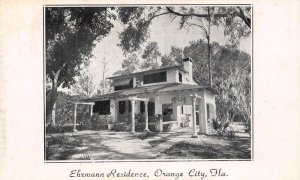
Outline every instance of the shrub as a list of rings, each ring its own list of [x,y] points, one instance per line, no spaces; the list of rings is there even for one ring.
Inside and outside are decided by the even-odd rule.
[[[137,113],[136,115],[135,113],[135,119],[136,123],[141,123],[145,122],[145,115],[141,113]]]
[[[65,133],[62,133],[56,136],[49,135],[52,136],[47,140],[46,145],[47,146],[49,146],[57,144],[61,146],[75,146],[79,145],[79,142],[69,136],[64,134]]]
[[[226,121],[226,122],[215,119],[212,119],[213,127],[217,132],[219,136],[220,135],[232,137],[235,135],[234,129],[230,126],[230,122],[228,121]]]
[[[113,119],[114,118],[110,115],[99,115],[98,113],[94,113],[91,119],[91,125],[93,130],[106,129],[107,129],[107,124],[112,123]]]
[[[129,129],[128,124],[125,122],[117,122],[113,124],[115,125],[110,129],[113,131],[118,131],[116,132],[121,131],[128,131]]]

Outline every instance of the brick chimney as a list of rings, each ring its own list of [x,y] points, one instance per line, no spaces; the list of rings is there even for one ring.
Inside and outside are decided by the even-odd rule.
[[[192,83],[193,81],[193,70],[192,66],[193,66],[191,58],[188,57],[188,58],[183,59],[183,66],[184,70],[188,72],[189,73],[188,78],[189,76],[189,82]]]

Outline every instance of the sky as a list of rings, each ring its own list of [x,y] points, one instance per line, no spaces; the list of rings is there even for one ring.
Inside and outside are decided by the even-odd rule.
[[[158,43],[159,49],[162,55],[170,53],[171,49],[171,46],[176,46],[182,48],[189,45],[189,42],[195,40],[204,39],[202,35],[202,31],[198,28],[190,28],[188,32],[186,29],[179,29],[178,21],[174,20],[171,24],[168,16],[162,16],[156,19],[155,19],[150,28],[150,39],[147,41],[153,41]],[[113,21],[114,27],[111,31],[109,35],[103,38],[103,40],[98,43],[93,51],[94,56],[91,60],[91,63],[89,67],[90,72],[98,77],[99,81],[102,80],[103,64],[103,59],[109,62],[107,68],[106,77],[110,77],[116,71],[121,69],[122,62],[125,58],[121,49],[121,48],[116,45],[119,44],[119,40],[118,35],[124,28],[118,21]],[[213,28],[211,34],[212,34],[211,39],[213,43],[215,41],[222,45],[226,43],[224,32],[222,28]],[[251,36],[246,38],[241,39],[238,49],[242,50],[250,54],[251,50]]]

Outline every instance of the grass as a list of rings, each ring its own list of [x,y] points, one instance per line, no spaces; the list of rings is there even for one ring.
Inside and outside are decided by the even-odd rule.
[[[203,141],[181,141],[175,144],[161,153],[157,158],[170,159],[251,159],[251,142],[250,138],[243,138],[235,137],[230,139],[225,137],[210,136],[206,136]]]
[[[88,131],[82,134],[63,134],[65,133],[51,135],[47,136],[46,155],[46,160],[56,160],[77,159],[86,160],[90,159],[99,160],[106,160],[113,159],[117,160],[122,159],[147,159],[151,158],[162,159],[246,159],[251,159],[251,138],[242,136],[229,138],[230,137],[207,135],[200,135],[199,138],[191,138],[191,135],[184,132],[168,133],[145,132],[134,135],[124,132],[104,132]],[[157,152],[160,155],[156,156]]]

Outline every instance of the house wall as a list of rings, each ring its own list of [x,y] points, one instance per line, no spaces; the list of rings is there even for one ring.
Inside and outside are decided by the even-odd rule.
[[[117,118],[116,111],[116,101],[114,100],[110,100],[110,113],[114,120],[113,121],[115,122]]]
[[[210,132],[210,134],[215,132],[214,127],[213,129],[213,124],[212,119],[215,118],[216,118],[216,110],[215,97],[217,96],[209,91],[205,90],[205,97],[206,97],[205,101],[206,105],[209,105],[210,109],[210,119],[207,120],[207,130],[209,134]]]
[[[173,104],[173,113],[171,118],[178,121],[178,124],[182,123],[183,119],[187,115],[186,114],[190,114],[189,119],[189,126],[191,127],[193,126],[192,113],[192,99],[190,95],[195,93],[201,97],[201,99],[197,99],[196,103],[199,107],[199,132],[202,133],[208,134],[212,132],[212,122],[207,119],[207,103],[212,107],[211,112],[211,117],[216,117],[215,95],[209,91],[205,90],[201,91],[195,90],[191,90],[187,91],[179,91],[173,92],[163,93],[159,95],[155,94],[151,94],[145,95],[141,99],[146,97],[151,99],[149,100],[155,102],[155,114],[162,114],[162,104]],[[114,100],[111,100],[111,114],[114,118],[114,121],[117,121],[119,115],[118,108],[118,101]],[[140,113],[140,101],[136,101],[135,108],[134,106],[135,113]],[[126,113],[128,112],[128,108],[129,102],[126,102]],[[184,106],[184,114],[181,113],[181,106]]]

